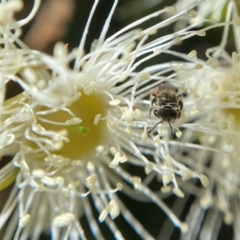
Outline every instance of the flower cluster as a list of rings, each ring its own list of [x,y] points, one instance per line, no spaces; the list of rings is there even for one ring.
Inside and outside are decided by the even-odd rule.
[[[239,200],[238,146],[239,62],[239,45],[236,40],[236,51],[230,57],[224,49],[230,25],[234,26],[235,37],[239,37],[239,18],[235,10],[234,3],[230,2],[226,22],[221,22],[199,30],[191,30],[204,23],[205,19],[192,23],[189,13],[198,3],[177,13],[173,7],[167,7],[140,19],[107,38],[106,34],[118,1],[115,0],[98,39],[92,43],[89,54],[84,51],[89,26],[99,1],[95,0],[78,48],[69,52],[66,45],[59,43],[55,46],[53,56],[31,50],[20,40],[21,26],[29,22],[36,12],[40,4],[40,0],[35,0],[32,11],[27,18],[19,21],[14,20],[14,13],[23,7],[21,0],[11,0],[0,3],[1,42],[0,53],[1,94],[0,99],[0,156],[12,155],[12,160],[0,170],[0,189],[6,188],[15,180],[10,195],[1,212],[0,223],[3,239],[39,239],[43,231],[50,232],[52,239],[89,239],[80,219],[84,217],[87,221],[92,237],[99,239],[106,239],[103,223],[117,240],[127,237],[115,220],[120,215],[142,239],[155,239],[152,233],[145,229],[120,197],[119,191],[136,200],[153,203],[167,215],[176,227],[184,233],[189,229],[188,224],[179,220],[163,200],[163,195],[174,193],[177,197],[184,198],[184,191],[190,192],[187,182],[199,180],[204,187],[199,190],[193,183],[191,191],[201,198],[201,206],[207,208],[214,203],[225,215],[225,222],[232,223],[234,218],[233,212],[240,216],[230,203],[230,197]],[[167,81],[184,96],[181,117],[172,122],[168,120],[158,125],[152,132],[148,133],[159,121],[158,117],[149,116],[150,101],[149,97],[160,84]],[[224,26],[224,34],[220,47],[208,49],[206,62],[197,58],[195,49],[188,55],[171,50],[172,46],[194,36],[204,36],[209,29]],[[162,36],[157,34],[159,30],[188,17],[190,23],[172,34]],[[23,89],[22,93],[5,101],[6,86],[9,81],[17,82]],[[172,16],[145,29],[138,29],[141,24],[170,12]],[[149,63],[151,59],[165,54],[179,59],[153,65]],[[192,226],[196,221],[190,221],[190,231]],[[174,136],[170,135],[172,127]]]
[[[240,46],[238,41],[240,34],[240,18],[237,11],[237,7],[235,1],[230,1],[228,5],[225,21],[216,23],[201,29],[202,36],[206,35],[214,29],[219,28],[223,29],[222,37],[219,46],[208,48],[205,53],[207,58],[206,61],[198,58],[196,50],[192,50],[189,54],[179,54],[178,57],[184,60],[179,62],[179,67],[176,74],[179,82],[184,82],[185,95],[184,102],[186,110],[185,111],[187,121],[182,125],[183,129],[183,137],[175,155],[179,161],[184,162],[184,165],[197,172],[204,172],[208,177],[210,184],[204,188],[199,188],[197,182],[193,185],[188,183],[182,185],[183,189],[197,197],[189,210],[187,217],[190,231],[182,235],[182,239],[195,239],[200,236],[200,238],[217,239],[223,221],[227,225],[233,225],[234,233],[236,239],[240,237],[238,224],[240,215],[239,202],[240,193],[239,188],[240,181],[239,174],[239,135],[240,131],[239,118],[239,111],[240,105],[239,96],[239,81],[240,77],[239,66]],[[229,54],[225,49],[228,41],[234,40],[235,50]]]
[[[221,218],[227,226],[233,224],[235,237],[240,238],[238,223],[240,215],[239,202],[240,193],[239,188],[240,181],[239,174],[239,135],[240,131],[239,118],[240,99],[239,90],[239,84],[240,76],[239,65],[240,47],[239,43],[240,31],[240,18],[237,12],[237,7],[235,1],[230,1],[227,9],[226,20],[215,24],[204,29],[201,31],[211,31],[212,28],[223,27],[223,35],[218,46],[206,49],[206,53],[207,61],[202,61],[196,57],[196,51],[192,52],[187,56],[193,60],[194,64],[187,64],[182,68],[189,69],[182,74],[179,74],[179,79],[184,78],[187,87],[188,111],[188,116],[189,124],[184,124],[185,134],[188,135],[188,143],[197,143],[198,147],[193,146],[186,147],[190,150],[183,149],[189,153],[183,158],[188,166],[198,172],[204,171],[207,175],[210,183],[207,188],[200,190],[195,186],[191,188],[191,192],[200,198],[199,205],[197,200],[189,212],[188,219],[190,229],[203,229],[200,233],[203,238],[207,231],[207,236],[211,239],[217,238],[219,229],[222,223]],[[228,41],[234,39],[235,47],[235,51],[229,54],[225,49]],[[194,239],[197,235],[199,231],[189,231],[189,233],[182,238],[186,239]],[[210,207],[212,211],[207,211]],[[206,210],[206,216],[203,215]],[[212,223],[209,228],[210,221]]]

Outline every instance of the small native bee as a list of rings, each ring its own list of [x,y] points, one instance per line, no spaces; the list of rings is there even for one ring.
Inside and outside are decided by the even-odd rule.
[[[148,131],[148,134],[152,132],[156,127],[157,125],[166,121],[168,122],[171,129],[171,136],[172,134],[172,129],[171,122],[174,122],[175,120],[180,118],[182,109],[183,107],[182,96],[181,94],[177,95],[177,92],[174,86],[166,82],[162,82],[159,86],[157,90],[150,96],[151,104],[149,111],[149,119],[151,115],[152,110],[154,114],[158,119],[161,119],[152,129]]]

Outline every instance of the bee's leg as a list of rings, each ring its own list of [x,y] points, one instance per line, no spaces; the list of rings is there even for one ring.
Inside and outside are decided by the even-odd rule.
[[[149,118],[150,118],[153,107],[154,104],[156,104],[156,97],[152,96],[150,97],[151,103],[149,111]]]
[[[180,111],[181,111],[183,107],[183,103],[181,99],[179,102],[180,107]]]
[[[163,122],[163,120],[155,124],[153,128],[146,133],[149,134],[155,129],[157,125]]]
[[[171,137],[173,137],[172,128],[170,121],[168,120],[169,125],[171,129]]]
[[[180,93],[177,97],[177,101],[182,101],[183,95],[181,94]]]
[[[178,120],[181,116],[181,110],[176,110],[177,114],[177,118]]]
[[[180,107],[180,110],[182,110],[183,106],[182,95],[181,94],[177,96],[177,101]]]
[[[181,116],[181,111],[183,107],[182,95],[178,95],[177,98],[178,103],[179,107],[177,118],[179,119]]]

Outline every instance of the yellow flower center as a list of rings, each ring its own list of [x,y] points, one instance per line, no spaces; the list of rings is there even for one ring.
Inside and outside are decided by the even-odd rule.
[[[224,117],[228,123],[228,125],[227,129],[231,131],[239,131],[240,129],[240,79],[236,76],[232,75],[232,76],[227,75],[224,79],[220,88],[219,91],[222,94],[227,95],[227,96],[223,98],[223,104],[228,103],[234,107],[225,108],[222,112]]]
[[[94,93],[87,95],[81,92],[81,96],[78,100],[74,102],[68,107],[76,117],[82,119],[81,123],[74,125],[60,125],[44,122],[39,120],[37,123],[47,131],[67,132],[68,142],[64,142],[62,146],[56,151],[49,151],[54,155],[60,155],[71,160],[84,160],[85,157],[94,156],[95,152],[95,148],[99,145],[103,145],[107,137],[107,127],[106,120],[102,120],[96,121],[96,115],[103,117],[107,116],[108,102],[105,96],[100,93]],[[64,123],[72,118],[70,116],[66,111],[59,111],[42,116],[45,120]],[[21,94],[18,95],[4,102],[4,108],[9,109],[16,107],[20,107],[23,105],[18,101],[26,101],[25,97]],[[0,185],[0,191],[10,185],[14,180],[19,171],[17,168],[9,172],[1,182]],[[31,147],[33,150],[40,149],[35,142],[24,139],[24,145]],[[35,158],[42,162],[47,155],[43,154],[37,155],[35,154]],[[46,136],[42,135],[34,133],[35,137],[41,139]],[[7,114],[3,115],[1,120],[3,121],[10,115]],[[43,111],[48,110],[46,107],[42,107],[37,111]],[[47,148],[46,143],[41,144]]]
[[[53,151],[52,154],[60,155],[67,158],[71,160],[82,159],[82,157],[88,156],[89,154],[94,153],[95,148],[99,145],[103,143],[106,138],[107,130],[106,120],[101,120],[94,123],[95,117],[100,114],[101,117],[105,117],[107,113],[107,103],[106,99],[104,95],[99,93],[94,93],[87,95],[81,92],[81,96],[78,100],[74,102],[68,107],[74,114],[74,115],[83,121],[79,124],[67,126],[62,126],[41,122],[38,123],[47,130],[57,131],[61,131],[63,130],[67,131],[67,137],[69,140],[69,142],[65,142],[61,149],[57,151]],[[45,119],[58,122],[66,122],[69,118],[69,114],[63,111],[60,111],[44,116]]]

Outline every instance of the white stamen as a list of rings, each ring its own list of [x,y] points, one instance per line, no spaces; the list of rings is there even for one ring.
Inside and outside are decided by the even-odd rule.
[[[145,169],[145,173],[148,174],[153,171],[153,163],[149,162],[146,166]]]
[[[117,183],[116,185],[119,191],[121,191],[123,188],[123,184],[121,183]]]
[[[28,223],[30,219],[30,215],[28,214],[20,218],[19,223],[19,227],[24,228]]]
[[[50,186],[55,186],[56,184],[56,183],[55,179],[47,176],[43,176],[41,179],[41,182],[46,185],[52,187]]]
[[[120,213],[120,209],[116,201],[115,200],[111,200],[109,204],[109,213],[112,219],[115,219]]]
[[[53,225],[54,227],[58,227],[60,228],[65,226],[69,226],[71,223],[75,218],[75,216],[71,213],[66,213],[59,215],[55,217],[53,221]]]
[[[184,222],[183,222],[180,227],[182,233],[187,233],[189,229],[188,224]]]
[[[94,125],[97,125],[98,124],[101,117],[101,114],[97,114],[94,119]]]
[[[166,11],[172,14],[176,14],[177,12],[176,8],[172,6],[168,6],[164,8]]]
[[[96,180],[97,182],[97,177],[95,176],[90,176],[86,178],[86,186],[91,190],[95,191],[96,187],[95,186]]]
[[[23,70],[23,74],[28,82],[31,84],[36,84],[38,80],[37,77],[36,73],[30,68],[26,68]]]
[[[203,65],[201,64],[196,64],[194,67],[194,69],[199,70],[197,69],[202,69],[203,67]]]
[[[68,188],[71,189],[77,188],[80,184],[80,181],[78,180],[74,182],[73,182],[68,185]]]
[[[161,187],[161,192],[164,193],[169,193],[171,191],[171,187],[169,186],[163,186],[165,187]]]
[[[65,181],[63,177],[59,176],[58,176],[54,178],[57,185],[62,186],[63,186],[63,185]]]
[[[192,50],[188,55],[190,59],[192,59],[196,57],[197,55],[197,51],[196,50]]]
[[[211,205],[212,207],[213,201],[212,197],[208,194],[206,195],[200,199],[200,204],[204,209],[208,209]]]
[[[107,216],[109,212],[109,210],[110,209],[106,208],[102,210],[101,215],[100,213],[98,220],[100,221],[98,222],[103,222]]]
[[[197,36],[202,36],[202,37],[206,36],[206,32],[202,30],[200,30],[197,32]]]
[[[20,163],[21,170],[26,173],[29,173],[30,171],[29,167],[26,162],[27,161],[21,160]]]
[[[119,105],[121,101],[118,99],[114,99],[116,100],[111,100],[109,103],[109,105],[114,106],[118,106]]]
[[[224,220],[225,224],[230,225],[233,223],[234,217],[231,211],[227,211],[224,216]]]
[[[209,185],[209,180],[206,175],[202,174],[200,176],[200,180],[203,186],[206,187]]]
[[[110,150],[113,155],[116,155],[117,153],[117,152],[116,148],[112,147],[111,146]]]
[[[178,188],[173,188],[173,193],[177,196],[181,198],[185,197],[184,196],[184,193]]]
[[[173,167],[172,163],[172,159],[170,155],[167,155],[165,159],[168,167],[171,168]]]
[[[142,182],[140,177],[132,177],[132,179],[133,185],[135,189],[140,190],[142,189]]]
[[[32,175],[37,178],[42,178],[45,174],[46,173],[42,170],[40,169],[36,169],[32,171]]]
[[[176,133],[176,135],[179,139],[182,135],[182,131],[178,130]]]

